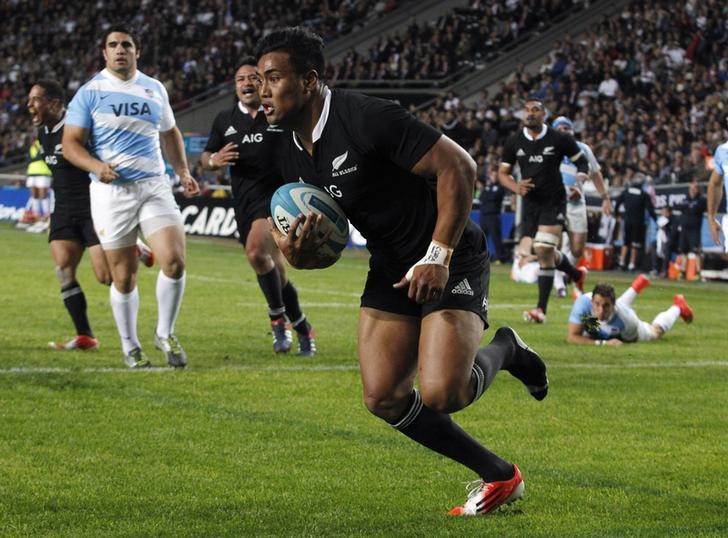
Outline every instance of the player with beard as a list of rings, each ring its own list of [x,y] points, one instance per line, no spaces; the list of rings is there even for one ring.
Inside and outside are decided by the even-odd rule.
[[[139,297],[137,282],[138,267],[136,237],[140,231],[148,241],[160,263],[156,286],[158,316],[153,338],[156,347],[163,351],[170,367],[185,367],[188,357],[174,332],[185,289],[185,237],[181,214],[168,183],[162,151],[178,175],[188,197],[198,195],[199,187],[189,171],[182,136],[176,125],[165,87],[159,81],[136,70],[140,52],[139,41],[129,26],[114,23],[105,30],[100,44],[106,67],[80,88],[69,105],[63,137],[64,156],[72,163],[90,173],[92,181],[90,188],[91,209],[95,227],[112,272],[113,284],[110,288],[110,301],[120,338],[125,362],[129,368],[149,367],[151,363],[144,353],[137,332]]]
[[[487,327],[488,255],[484,233],[469,218],[477,166],[468,154],[453,141],[415,118],[394,102],[327,87],[319,76],[325,71],[322,39],[301,27],[273,31],[259,42],[257,52],[262,104],[269,123],[294,131],[286,136],[279,161],[284,181],[304,181],[326,189],[366,239],[371,258],[359,310],[358,351],[366,408],[416,442],[471,469],[481,477],[465,504],[452,509],[451,515],[483,515],[521,497],[524,483],[519,468],[485,448],[455,423],[449,415],[478,400],[502,368],[522,381],[535,399],[542,400],[549,390],[545,363],[508,327],[499,328],[489,345],[478,350],[483,331]],[[333,262],[319,255],[321,217],[298,215],[286,236],[273,231],[282,253],[297,268],[321,268]],[[417,376],[420,390],[413,387]]]
[[[575,286],[583,293],[586,268],[575,268],[564,254],[558,250],[565,222],[566,210],[566,194],[560,171],[561,162],[565,156],[576,166],[578,180],[583,182],[587,178],[588,162],[574,139],[549,127],[544,122],[546,113],[542,100],[529,97],[524,104],[524,128],[506,140],[498,176],[501,183],[515,193],[523,197],[521,235],[532,240],[532,247],[538,258],[540,268],[538,279],[538,303],[536,307],[522,312],[526,321],[541,323],[545,322],[548,303],[556,269],[566,273],[573,281]],[[522,178],[518,183],[512,175],[512,169],[517,162]]]
[[[42,157],[52,172],[55,203],[50,219],[49,245],[56,267],[56,274],[60,284],[61,297],[74,325],[77,336],[66,343],[50,343],[51,347],[61,350],[79,349],[84,350],[95,349],[98,343],[93,334],[87,315],[87,302],[83,291],[76,278],[76,272],[85,249],[88,249],[94,274],[101,284],[111,285],[111,275],[91,218],[88,173],[74,166],[64,158],[61,143],[66,112],[63,89],[58,82],[51,80],[40,80],[31,87],[27,100],[27,107],[34,125],[39,127],[39,137]]]
[[[313,357],[316,352],[315,334],[300,307],[297,290],[287,278],[284,259],[271,235],[267,219],[270,213],[270,198],[282,181],[275,169],[276,149],[285,132],[276,126],[269,126],[264,114],[260,113],[259,79],[257,75],[255,58],[249,57],[242,60],[235,74],[236,104],[230,109],[222,112],[215,118],[207,145],[200,158],[200,164],[211,171],[230,165],[235,212],[240,242],[244,245],[248,261],[256,274],[259,285],[266,299],[272,328],[274,352],[287,353],[292,344],[290,327],[285,320],[286,314],[298,336],[300,356]]]

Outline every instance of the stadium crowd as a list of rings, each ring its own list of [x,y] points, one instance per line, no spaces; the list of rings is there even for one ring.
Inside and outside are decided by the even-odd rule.
[[[438,79],[446,79],[451,82],[452,76],[465,69],[493,59],[506,47],[530,32],[542,29],[552,20],[574,7],[581,0],[535,0],[528,2],[516,2],[508,0],[472,0],[467,7],[456,8],[432,22],[410,24],[403,32],[382,37],[363,54],[352,49],[339,63],[329,65],[326,78],[334,85],[354,80],[384,81],[405,80],[410,82],[421,80],[428,85],[437,84]]]
[[[728,101],[728,30],[721,17],[708,16],[727,9],[717,1],[676,3],[661,0],[633,3],[626,9],[579,36],[567,36],[554,44],[540,70],[531,75],[520,64],[492,95],[486,91],[469,107],[452,94],[436,100],[431,106],[414,112],[422,119],[439,128],[469,150],[485,171],[490,163],[498,163],[503,141],[520,126],[522,96],[531,94],[543,98],[552,118],[561,115],[573,118],[576,136],[592,147],[612,187],[626,185],[640,172],[657,185],[707,180],[710,173],[705,162],[726,138],[724,118]]]
[[[231,80],[239,58],[251,52],[255,43],[273,27],[292,25],[309,26],[329,41],[399,7],[400,0],[309,0],[258,2],[239,0],[182,0],[162,4],[145,0],[130,0],[122,2],[78,2],[12,0],[0,4],[0,123],[0,166],[12,157],[26,154],[35,134],[25,110],[25,97],[32,82],[44,78],[53,78],[63,82],[70,97],[101,66],[96,45],[99,32],[115,20],[127,20],[137,25],[142,36],[141,51],[146,73],[162,81],[167,89],[171,103],[179,108],[183,101]]]

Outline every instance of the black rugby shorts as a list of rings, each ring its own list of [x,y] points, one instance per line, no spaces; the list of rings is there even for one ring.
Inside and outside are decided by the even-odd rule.
[[[51,214],[48,241],[61,240],[67,240],[76,241],[87,247],[95,246],[100,243],[94,228],[92,219],[90,213],[86,216],[80,216],[72,210],[57,209]]]
[[[360,306],[398,314],[421,318],[434,311],[450,309],[470,311],[479,316],[483,322],[484,328],[488,328],[488,297],[490,276],[487,250],[471,253],[467,259],[460,259],[450,265],[449,279],[440,298],[420,305],[408,298],[408,288],[395,289],[391,286],[403,277],[407,269],[394,270],[383,263],[371,263],[369,272],[361,298]]]

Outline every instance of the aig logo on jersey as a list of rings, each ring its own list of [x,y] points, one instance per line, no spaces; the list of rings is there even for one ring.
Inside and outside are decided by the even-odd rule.
[[[336,177],[357,171],[359,165],[355,164],[350,167],[339,170],[344,163],[348,157],[348,149],[346,152],[338,156],[332,160],[332,177]]]
[[[262,142],[263,138],[263,137],[262,133],[255,133],[253,134],[247,134],[242,137],[241,143],[258,143]]]
[[[532,155],[530,156],[529,157],[528,162],[532,163],[534,162],[539,163],[543,163],[543,156],[541,155]]]

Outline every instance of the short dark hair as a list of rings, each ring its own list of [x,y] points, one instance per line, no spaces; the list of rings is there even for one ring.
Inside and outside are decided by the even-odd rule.
[[[616,303],[616,293],[614,288],[611,284],[603,283],[597,283],[592,292],[592,296],[599,295],[606,298],[611,299],[612,303]]]
[[[101,39],[100,48],[105,50],[106,42],[110,34],[115,32],[124,33],[130,36],[137,50],[141,50],[141,45],[137,35],[136,29],[131,24],[123,22],[117,22],[111,24],[103,33]]]
[[[259,41],[255,51],[255,56],[257,60],[267,53],[279,51],[288,53],[290,63],[297,74],[302,75],[313,69],[322,77],[325,67],[325,63],[323,51],[324,43],[322,38],[307,28],[298,26],[275,30]]]
[[[45,97],[50,100],[54,99],[58,99],[65,104],[65,93],[60,83],[54,80],[48,79],[41,79],[33,84],[43,88]]]
[[[257,66],[257,60],[254,56],[250,55],[246,56],[244,56],[239,62],[235,70],[236,73],[241,67],[246,66]]]

